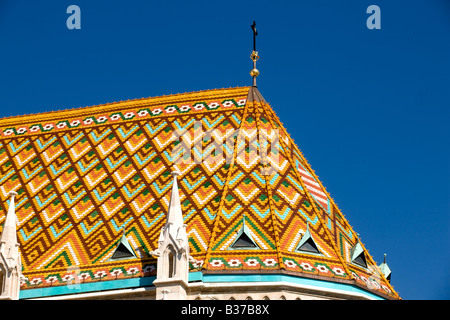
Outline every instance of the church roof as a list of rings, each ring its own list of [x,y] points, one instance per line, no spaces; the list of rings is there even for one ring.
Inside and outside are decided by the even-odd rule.
[[[17,191],[16,204],[17,226],[24,277],[21,290],[50,286],[65,285],[74,277],[70,267],[76,266],[83,282],[155,275],[156,259],[149,253],[157,249],[160,231],[166,221],[172,184],[171,173],[176,162],[179,173],[178,182],[181,205],[192,257],[191,270],[207,273],[266,273],[281,271],[295,275],[332,281],[353,283],[381,295],[394,298],[398,296],[322,184],[270,106],[255,87],[237,87],[117,102],[97,106],[0,119],[0,223],[4,222],[8,206],[8,192]],[[125,230],[126,239],[138,258],[124,260],[110,259],[121,241]],[[352,249],[358,244],[364,254],[367,268],[352,262]],[[305,233],[316,248],[319,252],[301,251],[299,245]],[[239,240],[251,246],[231,246]]]

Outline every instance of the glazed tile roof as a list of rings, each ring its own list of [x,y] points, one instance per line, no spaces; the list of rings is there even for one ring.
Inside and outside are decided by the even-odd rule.
[[[350,281],[385,296],[399,298],[362,244],[367,263],[367,269],[351,262],[350,251],[359,241],[357,236],[297,147],[270,106],[255,88],[239,87],[133,100],[77,109],[0,119],[0,223],[4,222],[8,206],[8,191],[17,191],[16,206],[18,235],[25,279],[21,286],[22,290],[53,285],[65,285],[71,278],[75,265],[82,281],[98,281],[103,278],[143,277],[155,273],[156,261],[149,253],[156,249],[160,229],[164,225],[170,196],[171,178],[174,162],[178,159],[180,197],[192,255],[198,262],[191,264],[191,271],[218,272],[268,272],[281,269],[302,276],[318,277],[332,281]],[[138,259],[109,260],[123,235],[123,230]],[[242,230],[243,223],[247,231],[257,248],[237,249],[230,248]],[[311,253],[295,250],[307,229],[320,253]],[[279,148],[270,148],[274,137],[274,131],[279,139]],[[192,152],[189,158],[183,151],[187,144],[191,142]],[[224,156],[219,156],[217,140],[223,142]],[[269,146],[266,154],[259,152],[263,145]],[[188,138],[177,140],[174,131]]]

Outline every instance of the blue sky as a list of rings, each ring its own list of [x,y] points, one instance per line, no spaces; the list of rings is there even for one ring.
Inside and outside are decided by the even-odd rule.
[[[79,107],[129,99],[218,88],[251,85],[249,56],[252,49],[251,23],[256,19],[258,32],[257,44],[260,55],[258,89],[273,108],[375,260],[381,263],[385,252],[392,272],[392,284],[404,299],[450,299],[449,245],[450,235],[449,139],[450,99],[450,2],[446,0],[389,1],[379,0],[325,1],[321,0],[289,1],[99,1],[72,0],[46,1],[0,0],[0,117]],[[81,30],[68,30],[66,8],[73,3],[81,8]],[[373,3],[381,8],[381,30],[368,30],[366,8]]]

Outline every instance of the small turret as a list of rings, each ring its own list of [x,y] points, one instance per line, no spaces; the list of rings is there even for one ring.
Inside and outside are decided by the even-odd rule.
[[[186,289],[188,284],[189,262],[190,257],[189,252],[189,246],[186,231],[186,224],[183,223],[183,219],[177,180],[177,176],[181,174],[175,169],[172,173],[173,179],[171,196],[165,225],[161,230],[157,250],[151,252],[151,254],[157,257],[157,279],[153,282],[157,289],[156,300],[182,300],[186,299]]]
[[[381,271],[387,280],[390,282],[391,278],[391,271],[389,267],[386,262],[386,254],[384,254],[384,259],[383,263],[379,265],[379,267]]]
[[[20,279],[23,277],[21,271],[22,267],[19,249],[19,245],[17,241],[17,235],[15,205],[14,199],[17,194],[16,192],[10,192],[9,194],[11,198],[7,215],[3,226],[3,230],[0,239],[0,284],[1,286],[0,299],[8,299],[15,300],[19,299]]]

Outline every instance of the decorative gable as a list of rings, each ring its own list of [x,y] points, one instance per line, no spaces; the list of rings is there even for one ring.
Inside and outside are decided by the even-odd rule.
[[[320,254],[320,251],[313,238],[309,230],[309,225],[308,223],[307,228],[307,229],[305,233],[302,237],[296,249],[297,252]]]
[[[112,255],[109,261],[113,261],[126,259],[130,259],[137,258],[127,239],[125,235],[125,229],[122,237]]]
[[[252,238],[249,228],[246,226],[245,221],[245,214],[242,219],[242,226],[238,232],[236,238],[232,244],[230,245],[229,249],[240,250],[247,250],[260,249],[259,247]]]
[[[351,257],[351,262],[361,267],[366,268],[367,268],[367,260],[363,249],[360,243],[359,242],[351,249],[350,253]]]

